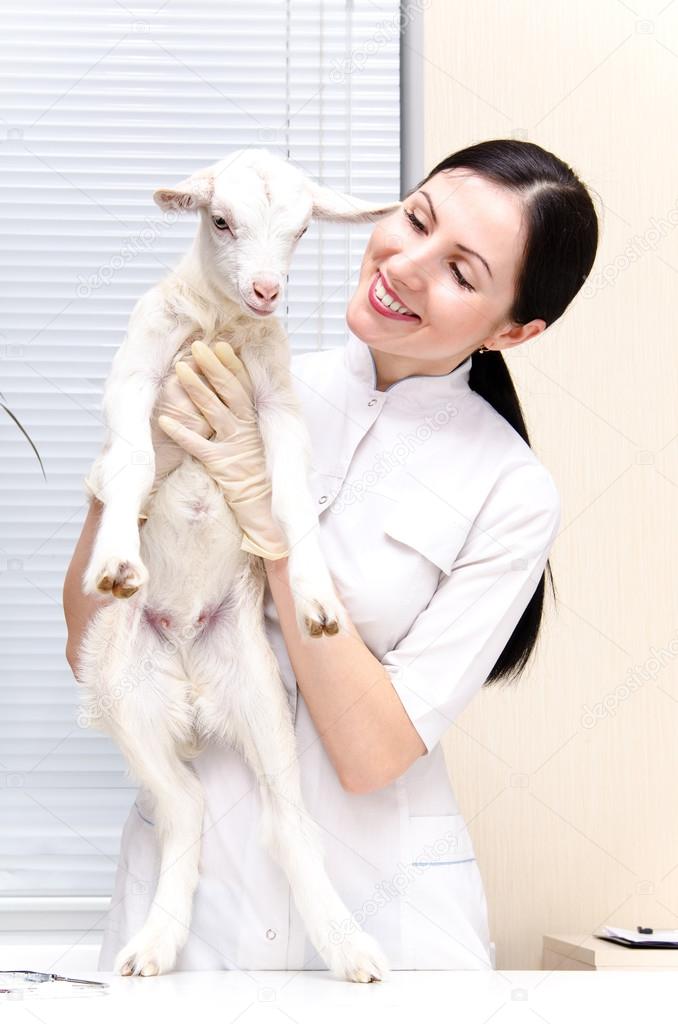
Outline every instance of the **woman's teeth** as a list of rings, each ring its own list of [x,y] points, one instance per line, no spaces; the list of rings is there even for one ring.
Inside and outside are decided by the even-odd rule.
[[[397,313],[415,316],[413,312],[406,307],[399,303],[387,293],[381,281],[381,277],[378,277],[374,291],[381,304]]]

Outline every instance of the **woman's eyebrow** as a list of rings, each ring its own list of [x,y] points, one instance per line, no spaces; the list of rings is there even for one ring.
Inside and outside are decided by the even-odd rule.
[[[494,279],[488,263],[480,254],[460,243],[456,243],[459,249],[476,257],[483,263],[491,279]],[[424,195],[428,203],[432,219],[435,226],[437,226],[438,222],[430,196],[424,189],[419,189],[420,193]]]

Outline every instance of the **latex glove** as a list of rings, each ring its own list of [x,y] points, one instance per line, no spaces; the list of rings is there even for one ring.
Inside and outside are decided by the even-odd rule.
[[[206,438],[214,436],[214,428],[204,417],[188,395],[173,369],[161,390],[153,412],[151,428],[153,446],[155,454],[155,478],[148,501],[155,494],[159,485],[166,476],[181,464],[186,454],[185,450],[168,436],[157,424],[161,415],[165,415],[184,424],[187,428]],[[185,355],[182,360],[195,372],[199,372],[199,366],[192,355]]]
[[[209,384],[181,360],[174,367],[178,380],[199,411],[214,430],[214,437],[208,440],[176,418],[160,414],[157,424],[169,437],[202,463],[207,471],[219,485],[243,532],[242,549],[272,560],[283,558],[289,553],[285,538],[271,511],[271,486],[267,476],[264,447],[259,431],[251,381],[244,365],[227,343],[219,342],[211,349],[201,341],[195,341],[190,350]]]
[[[152,414],[151,437],[155,458],[155,472],[153,485],[143,508],[148,506],[165,477],[180,465],[186,454],[185,450],[168,436],[158,425],[159,415],[166,415],[180,422],[204,438],[214,436],[214,429],[196,407],[172,369],[162,387]],[[94,482],[95,476],[91,468],[84,480],[85,489],[89,495],[101,500]],[[191,354],[185,356],[184,360],[195,372],[200,368]],[[139,517],[141,523],[148,518],[143,509]]]

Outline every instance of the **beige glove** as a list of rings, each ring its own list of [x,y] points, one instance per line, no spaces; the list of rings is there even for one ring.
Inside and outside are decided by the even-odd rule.
[[[184,424],[187,428],[197,433],[205,439],[214,436],[214,428],[204,417],[187,394],[176,374],[173,370],[163,386],[153,412],[151,427],[152,441],[155,457],[155,478],[147,503],[155,494],[162,480],[181,464],[186,454],[185,450],[168,436],[157,424],[161,415],[165,415]],[[199,366],[192,355],[187,355],[182,358],[194,371],[199,372]]]
[[[190,349],[208,384],[183,361],[177,362],[175,369],[177,378],[196,407],[214,431],[214,437],[209,440],[176,418],[163,414],[158,417],[158,426],[175,442],[200,462],[219,485],[243,532],[242,549],[272,560],[283,558],[289,553],[285,538],[271,511],[271,488],[266,472],[265,453],[258,426],[251,381],[244,365],[227,343],[218,342],[212,350],[202,342],[196,340]]]

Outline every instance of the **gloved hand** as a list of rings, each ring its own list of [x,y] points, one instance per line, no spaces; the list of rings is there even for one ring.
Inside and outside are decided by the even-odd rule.
[[[154,496],[162,480],[182,462],[187,452],[168,436],[158,425],[159,416],[165,415],[184,424],[188,428],[204,438],[208,438],[214,435],[214,429],[197,408],[186,392],[173,368],[161,390],[153,414],[151,428],[153,448],[155,455],[155,476],[153,486],[148,500]],[[193,355],[185,355],[182,360],[195,372],[199,372],[199,367]]]
[[[242,549],[272,560],[283,558],[289,553],[285,537],[271,513],[271,486],[266,473],[265,453],[258,426],[251,381],[245,367],[228,343],[218,342],[212,350],[203,342],[195,341],[191,349],[194,358],[211,388],[181,359],[175,366],[176,377],[204,419],[214,431],[214,437],[208,440],[201,432],[187,427],[182,413],[181,419],[163,414],[158,417],[158,425],[170,438],[203,464],[207,471],[219,485],[243,532]]]

